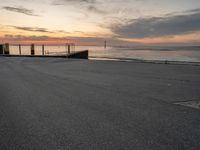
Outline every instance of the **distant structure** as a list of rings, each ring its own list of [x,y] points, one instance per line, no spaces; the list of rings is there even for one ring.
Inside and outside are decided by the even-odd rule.
[[[68,55],[69,54],[73,51],[74,53],[75,49],[75,44],[73,43],[65,43],[65,44],[67,51]]]
[[[107,46],[107,41],[105,39],[104,43],[104,47],[106,50]]]

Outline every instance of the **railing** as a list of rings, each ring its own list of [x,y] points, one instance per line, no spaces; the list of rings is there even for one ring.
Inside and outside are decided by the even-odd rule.
[[[62,45],[51,45],[39,44],[41,45],[35,44],[29,44],[31,45],[23,44],[12,44],[6,43],[4,44],[0,44],[0,54],[3,55],[11,55],[9,54],[16,55],[39,55],[43,56],[46,55],[63,55],[73,53],[75,52],[75,44],[73,43],[66,43]]]

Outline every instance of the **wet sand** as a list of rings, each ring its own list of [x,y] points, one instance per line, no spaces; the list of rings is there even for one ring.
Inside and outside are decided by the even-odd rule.
[[[129,150],[135,149],[142,150],[160,150],[185,149],[200,150],[200,110],[198,109],[177,104],[184,101],[200,101],[200,66],[190,65],[160,64],[137,62],[130,62],[83,60],[74,60],[58,58],[10,58],[0,57],[0,82],[0,149],[6,150],[10,150],[14,149],[19,150],[72,150],[122,150],[120,149]]]

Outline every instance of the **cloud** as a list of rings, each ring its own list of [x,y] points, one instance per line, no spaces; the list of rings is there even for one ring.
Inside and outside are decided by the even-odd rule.
[[[48,33],[70,33],[63,30],[50,30],[46,28],[32,27],[28,27],[14,26],[10,26],[16,29],[21,30],[33,32],[37,32]]]
[[[32,40],[36,40],[40,41],[41,40],[53,39],[55,38],[51,38],[47,36],[31,36],[17,35],[6,34],[3,38],[5,40],[12,40],[17,41]]]
[[[66,42],[66,41],[75,43],[77,45],[96,45],[103,46],[105,39],[104,37],[70,37],[68,36],[64,37],[60,37],[42,36],[35,36],[17,35],[7,34],[2,37],[0,37],[0,40],[9,41],[7,42],[14,43],[25,43],[30,44],[30,42],[36,43],[41,43],[46,44],[44,43],[57,44],[62,44]],[[130,44],[130,42],[122,41],[118,39],[114,38],[106,38],[108,45],[126,45]]]
[[[49,31],[47,31],[49,30],[45,28],[31,27],[23,27],[15,26],[11,26],[17,29],[26,31],[37,32],[51,33],[53,32]]]
[[[96,3],[96,0],[54,0],[52,4],[53,5],[64,5],[70,3],[79,3],[77,4],[84,3],[89,4]]]
[[[82,11],[82,13],[86,15],[88,18],[88,14],[94,13],[92,14],[98,14],[103,15],[108,13],[108,12],[102,9],[99,9],[99,4],[103,4],[99,1],[95,0],[54,0],[52,3],[52,5],[58,6],[56,5],[62,5],[66,6],[73,5]]]
[[[195,10],[188,11],[191,13],[180,15],[170,16],[160,17],[142,18],[130,20],[126,23],[123,25],[112,25],[111,28],[112,32],[116,34],[120,37],[127,38],[138,38],[153,37],[168,36],[179,35],[197,31],[200,31],[200,10],[197,9]]]
[[[5,6],[3,7],[2,8],[2,9],[13,12],[21,13],[29,16],[40,16],[36,14],[35,14],[33,10],[24,8],[25,7],[15,7]]]
[[[96,2],[96,0],[63,0],[61,1],[70,2],[79,2],[92,3]]]
[[[98,7],[94,6],[88,6],[88,9],[87,7],[88,11],[93,12],[99,14],[106,14],[107,12],[99,9]]]

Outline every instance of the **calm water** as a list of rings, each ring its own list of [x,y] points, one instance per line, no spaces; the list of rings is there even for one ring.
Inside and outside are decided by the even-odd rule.
[[[77,46],[71,51],[89,50],[89,57],[106,58],[111,58],[116,59],[114,58],[127,59],[134,59],[153,60],[160,60],[179,61],[200,62],[200,47],[109,47],[105,49],[103,47],[93,46]],[[45,51],[46,55],[55,55],[66,54],[67,48],[64,46],[45,46]],[[13,54],[19,54],[19,50],[18,46],[10,46],[10,53]],[[30,54],[30,46],[22,46],[22,54]],[[39,55],[42,54],[42,46],[36,46],[35,48],[36,52],[35,53]]]

